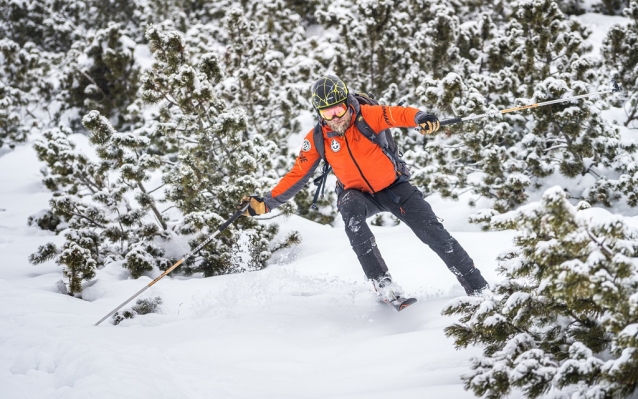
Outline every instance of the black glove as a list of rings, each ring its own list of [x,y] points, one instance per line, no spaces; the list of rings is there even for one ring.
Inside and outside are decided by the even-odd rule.
[[[267,207],[262,198],[255,195],[245,196],[242,199],[242,206],[249,202],[249,206],[244,213],[241,214],[244,216],[254,216],[264,214],[270,211]]]
[[[434,115],[425,113],[420,111],[415,117],[415,121],[420,127],[420,133],[424,135],[430,134],[436,132],[440,127],[440,123],[438,118]]]

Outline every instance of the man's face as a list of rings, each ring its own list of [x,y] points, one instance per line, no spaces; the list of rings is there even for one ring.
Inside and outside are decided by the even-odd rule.
[[[351,118],[351,111],[349,110],[340,118],[336,117],[330,121],[326,121],[327,124],[332,130],[340,135],[343,135],[349,126]]]
[[[332,108],[325,110],[321,110],[320,113],[322,117],[326,123],[332,130],[340,135],[344,134],[350,124],[351,118],[351,112],[349,108],[344,104],[340,104]]]

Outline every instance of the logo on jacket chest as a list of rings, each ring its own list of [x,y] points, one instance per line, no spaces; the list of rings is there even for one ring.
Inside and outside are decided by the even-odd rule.
[[[341,148],[341,146],[339,142],[335,139],[333,139],[330,146],[333,152],[338,152]]]

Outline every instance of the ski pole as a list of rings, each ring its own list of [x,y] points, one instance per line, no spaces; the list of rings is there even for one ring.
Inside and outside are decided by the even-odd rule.
[[[502,114],[549,105],[588,97],[598,95],[609,93],[614,93],[620,91],[620,89],[616,81],[612,79],[612,88],[608,90],[576,96],[568,98],[554,100],[511,108],[499,111]],[[453,118],[440,121],[440,125],[443,126],[470,121],[471,120],[479,119],[491,115],[488,113],[477,115],[461,118]]]
[[[194,249],[182,258],[143,288],[98,321],[95,325],[96,326],[114,314],[133,299],[137,297],[168,274],[197,252],[231,224],[247,209],[250,203],[250,202],[241,203],[241,208],[236,212],[225,222],[211,235],[204,241]]]

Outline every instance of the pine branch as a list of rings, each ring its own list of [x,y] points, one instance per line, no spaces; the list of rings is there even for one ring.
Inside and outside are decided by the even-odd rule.
[[[84,215],[80,213],[79,212],[79,210],[75,204],[74,207],[78,212],[70,212],[71,216],[76,216],[87,221],[92,225],[95,227],[102,228],[102,229],[106,228],[106,227],[95,221]]]
[[[101,100],[99,101],[102,101],[108,97],[104,91],[102,89],[95,81],[94,79],[90,77],[87,73],[83,71],[79,68],[76,66],[75,65],[75,69],[79,72],[85,77],[93,84],[95,85],[102,94],[103,96]]]
[[[600,243],[599,240],[589,229],[586,229],[587,233],[590,238],[601,250],[606,256],[608,260],[612,259],[613,257],[613,251],[604,245],[604,240]]]
[[[84,175],[80,173],[75,173],[74,176],[76,178],[81,182],[83,183],[85,187],[90,190],[92,194],[96,194],[99,191],[100,187],[95,183],[90,180]],[[93,186],[95,189],[91,188]]]
[[[625,104],[630,104],[629,110],[628,112],[625,106],[623,106],[623,110],[625,111],[627,118],[627,119],[624,124],[625,127],[628,127],[629,123],[638,117],[636,114],[638,113],[638,94],[634,94],[633,96],[629,98]],[[634,103],[632,104],[631,102],[633,99]]]
[[[154,192],[158,190],[166,185],[166,183],[163,184],[152,190],[148,192],[148,194],[152,194]]]
[[[163,213],[171,209],[172,208],[178,207],[175,205],[173,205],[163,210],[161,213]]]
[[[151,209],[155,215],[158,221],[161,225],[163,229],[163,230],[167,230],[167,225],[163,218],[162,218],[161,214],[153,202],[150,206]],[[140,181],[139,183],[138,181],[138,186],[139,188],[144,194],[148,195],[145,188]]]
[[[182,140],[189,143],[194,144],[199,144],[199,142],[197,140],[193,140],[184,136],[177,136],[175,137],[179,140]],[[186,131],[185,129],[184,131]]]

